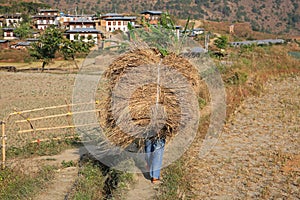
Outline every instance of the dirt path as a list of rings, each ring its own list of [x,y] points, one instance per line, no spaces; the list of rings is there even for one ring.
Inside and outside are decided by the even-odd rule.
[[[33,199],[34,200],[63,200],[67,194],[71,189],[75,181],[78,176],[78,167],[70,166],[56,171],[55,177],[52,181],[47,184],[45,188],[40,191]],[[62,161],[69,162],[73,160],[74,164],[78,162],[80,157],[78,149],[71,149],[65,151],[61,154],[53,156],[44,156],[37,159],[41,159],[52,160],[53,162],[47,164],[54,165],[61,165]]]
[[[191,180],[193,193],[196,195],[196,199],[299,199],[300,195],[300,103],[300,77],[290,77],[283,80],[271,81],[265,87],[265,92],[259,97],[248,98],[240,107],[227,125],[219,141],[210,154],[201,160],[197,159],[193,159],[189,179]]]
[[[74,184],[75,180],[78,176],[78,168],[76,167],[70,167],[57,171],[54,180],[49,183],[38,195],[33,198],[33,200],[63,200],[67,194],[71,189],[73,184]]]
[[[60,154],[52,156],[43,156],[34,158],[22,159],[22,166],[16,166],[20,161],[12,163],[12,167],[20,167],[26,173],[32,173],[37,172],[43,166],[48,165],[61,167],[55,172],[55,176],[53,180],[46,184],[45,188],[42,189],[39,193],[35,195],[34,200],[61,200],[65,199],[66,194],[69,192],[75,181],[78,176],[78,167],[73,166],[62,168],[62,162],[68,163],[72,162],[75,165],[78,161],[80,157],[78,149],[68,149]]]
[[[129,191],[124,199],[129,200],[147,200],[154,199],[156,192],[155,188],[157,188],[157,186],[155,186],[141,174],[136,174],[136,179],[134,185],[132,185]]]

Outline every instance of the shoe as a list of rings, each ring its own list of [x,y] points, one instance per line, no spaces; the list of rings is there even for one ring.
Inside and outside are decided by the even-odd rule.
[[[162,183],[160,179],[152,178],[151,179],[151,183],[154,184],[158,184]]]

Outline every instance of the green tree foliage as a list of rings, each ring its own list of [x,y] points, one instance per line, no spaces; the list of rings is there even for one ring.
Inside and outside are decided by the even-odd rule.
[[[231,12],[230,7],[228,6],[224,6],[222,10],[222,12],[224,15],[225,16],[230,16]]]
[[[129,32],[129,37],[131,41],[137,42],[141,42],[146,44],[150,47],[155,48],[160,52],[162,57],[167,55],[172,52],[175,53],[179,53],[185,42],[187,38],[188,34],[187,30],[190,25],[190,20],[189,16],[185,25],[183,33],[181,38],[179,40],[180,34],[179,36],[174,22],[174,18],[168,13],[163,13],[158,24],[156,25],[149,24],[148,22],[142,21],[144,28],[140,28],[136,29],[129,24],[128,26]],[[120,47],[124,47],[121,44]]]
[[[32,30],[29,24],[27,23],[22,23],[21,25],[14,30],[14,34],[21,39],[24,39],[30,36],[31,36],[32,32]]]
[[[49,5],[40,3],[26,2],[11,1],[10,0],[11,4],[10,6],[4,5],[0,5],[0,13],[19,13],[32,14],[36,14],[40,8],[50,8],[50,6]]]
[[[61,45],[61,46],[60,50],[66,60],[70,59],[71,58],[74,62],[77,68],[78,68],[77,61],[76,63],[75,57],[77,53],[88,53],[90,52],[90,48],[94,45],[94,40],[91,38],[87,38],[90,40],[87,42],[83,41],[83,38],[79,39],[79,38],[78,34],[75,41],[71,41],[68,39],[64,39]]]
[[[45,31],[39,38],[38,42],[32,44],[32,47],[29,52],[31,56],[37,59],[42,61],[42,71],[43,71],[46,65],[54,58],[56,53],[59,49],[62,43],[63,39],[63,32],[55,27],[53,26],[49,26]]]
[[[148,44],[149,46],[157,48],[163,56],[166,56],[169,52],[169,50],[173,48],[175,44],[176,45],[179,44],[177,35],[176,35],[174,22],[170,15],[167,13],[163,13],[161,17],[160,21],[157,26],[154,26],[146,22],[142,22],[144,26],[148,28],[146,29],[133,29],[133,27],[129,26],[130,34],[130,38],[134,40],[140,40]]]
[[[217,47],[220,49],[226,49],[226,48],[228,45],[228,38],[225,36],[221,36],[217,38],[214,42],[214,43],[216,46]]]

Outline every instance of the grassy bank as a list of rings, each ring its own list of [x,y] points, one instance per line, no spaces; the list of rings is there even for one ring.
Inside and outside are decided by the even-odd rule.
[[[80,168],[79,175],[75,184],[72,190],[68,195],[68,199],[81,200],[87,200],[110,199],[122,199],[122,195],[128,186],[129,183],[130,185],[133,181],[133,174],[122,172],[108,167],[102,164],[101,162],[90,157],[82,157],[80,164]]]
[[[300,61],[290,56],[288,52],[295,49],[287,44],[282,46],[267,46],[263,47],[253,46],[245,48],[231,48],[227,50],[227,56],[221,60],[217,59],[214,60],[220,72],[225,85],[227,105],[227,118],[228,120],[234,111],[243,101],[245,99],[251,96],[257,96],[263,92],[264,85],[268,80],[276,78],[283,78],[286,76],[300,75]],[[195,177],[192,173],[192,169],[198,166],[193,166],[193,159],[197,158],[199,152],[195,151],[204,138],[210,122],[208,115],[201,118],[199,133],[190,148],[181,159],[164,169],[163,172],[164,181],[159,190],[159,195],[158,199],[164,200],[171,199],[195,199],[190,183]]]
[[[25,174],[19,171],[17,171],[7,168],[5,170],[1,170],[0,173],[0,199],[4,200],[19,199],[29,199],[34,196],[36,191],[40,191],[38,190],[49,181],[53,179],[55,171],[58,168],[51,166],[44,166],[38,173],[31,175]]]

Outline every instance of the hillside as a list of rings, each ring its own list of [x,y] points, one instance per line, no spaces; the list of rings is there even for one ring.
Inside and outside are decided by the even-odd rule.
[[[0,14],[4,14],[3,11],[21,11],[17,8],[16,3],[25,2],[44,3],[44,5],[40,4],[43,8],[47,4],[54,8],[57,8],[65,12],[70,13],[99,14],[110,12],[129,13],[133,13],[137,14],[144,10],[160,10],[167,11],[179,19],[187,19],[189,16],[193,19],[203,19],[211,21],[220,21],[229,23],[244,22],[250,23],[253,30],[269,33],[281,34],[300,35],[300,9],[298,0],[229,0],[217,0],[215,1],[209,0],[153,0],[149,1],[145,0],[23,0],[19,1],[13,0],[8,1],[0,0]],[[7,6],[11,6],[11,8],[7,10]],[[30,10],[34,11],[35,9]]]
[[[288,34],[299,35],[300,33],[300,15],[299,0],[252,0],[218,0],[214,1],[210,0],[154,0],[150,1],[144,0],[65,0],[40,0],[41,2],[51,4],[52,7],[59,8],[74,13],[75,9],[79,13],[95,13],[118,12],[129,12],[138,13],[144,10],[160,10],[167,11],[178,18],[186,19],[189,16],[194,19],[203,19],[215,21],[227,21],[231,23],[236,22],[250,22],[253,30],[281,34],[290,33]]]

